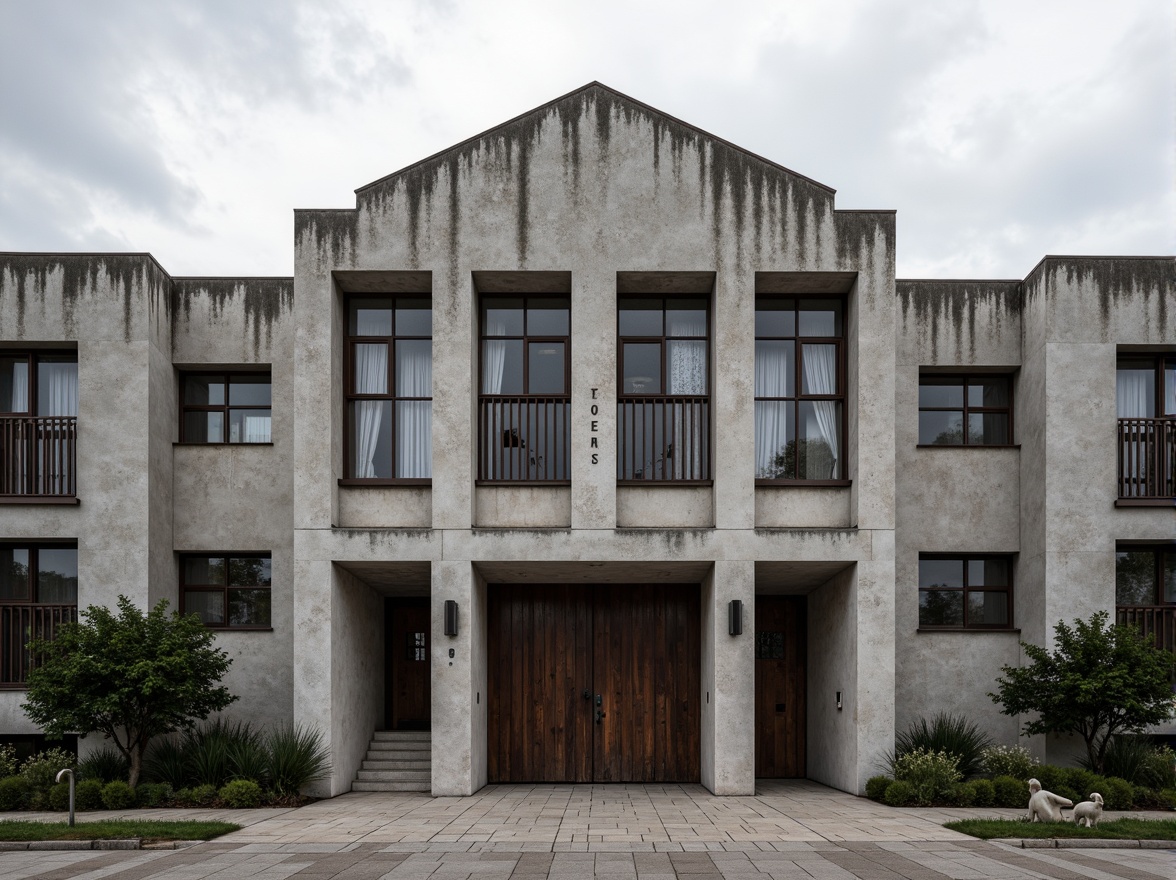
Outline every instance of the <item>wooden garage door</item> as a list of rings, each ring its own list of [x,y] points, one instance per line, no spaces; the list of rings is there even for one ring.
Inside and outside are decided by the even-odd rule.
[[[755,757],[757,778],[803,778],[806,774],[806,601],[804,597],[778,596],[756,596],[756,647],[755,674],[756,706],[755,728],[756,732]]]
[[[488,716],[489,777],[491,782],[632,782],[695,781],[699,780],[699,663],[700,651],[698,585],[496,585],[490,587],[488,644],[489,672]]]

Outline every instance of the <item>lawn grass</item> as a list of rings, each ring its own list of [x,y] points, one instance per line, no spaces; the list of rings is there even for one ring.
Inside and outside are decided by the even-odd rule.
[[[1157,820],[1126,818],[1104,821],[1092,829],[1066,822],[1058,823],[1032,823],[1022,820],[994,819],[967,819],[945,823],[945,828],[983,839],[1018,838],[1046,839],[1051,838],[1176,840],[1176,819]]]
[[[241,825],[215,821],[124,820],[82,821],[71,828],[65,821],[49,822],[14,820],[0,820],[0,841],[90,840],[99,839],[121,839],[140,838],[146,841],[177,840],[207,840],[240,829]]]

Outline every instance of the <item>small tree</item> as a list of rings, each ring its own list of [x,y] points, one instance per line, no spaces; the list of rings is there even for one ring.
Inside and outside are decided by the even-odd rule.
[[[1072,628],[1060,620],[1054,628],[1056,646],[1053,652],[1022,641],[1022,647],[1032,663],[1023,667],[1002,666],[1003,678],[997,678],[998,693],[988,695],[1002,706],[1002,714],[1037,713],[1038,717],[1024,724],[1024,734],[1078,733],[1085,743],[1090,764],[1101,776],[1109,741],[1114,734],[1137,732],[1168,719],[1173,713],[1173,694],[1170,676],[1176,659],[1172,653],[1159,649],[1134,627],[1108,623],[1107,612],[1098,612],[1089,621],[1075,620]]]
[[[111,741],[130,763],[128,784],[136,786],[147,746],[154,737],[187,728],[238,699],[219,683],[232,662],[225,652],[214,647],[214,634],[194,615],[168,614],[166,599],[145,614],[124,596],[119,596],[117,616],[107,607],[91,606],[81,613],[83,621],[62,626],[52,640],[34,638],[28,646],[36,662],[28,677],[26,702],[22,705],[29,718],[54,737],[70,731],[85,734],[98,731]]]

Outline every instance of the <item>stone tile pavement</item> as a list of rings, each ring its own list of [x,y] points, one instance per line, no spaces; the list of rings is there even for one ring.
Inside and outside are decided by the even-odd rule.
[[[216,811],[157,811],[172,818],[224,818],[247,827],[210,843],[175,851],[0,852],[0,878],[163,880],[326,878],[409,880],[751,880],[843,880],[900,880],[1062,878],[1169,880],[1176,878],[1176,852],[1156,849],[1024,849],[972,839],[941,828],[944,821],[963,816],[1019,815],[1019,810],[974,809],[894,810],[808,781],[761,782],[755,797],[715,798],[698,785],[581,785],[489,786],[470,798],[439,798],[410,794],[353,793],[296,810]],[[96,812],[81,819],[118,814]],[[141,819],[156,812],[135,811]]]

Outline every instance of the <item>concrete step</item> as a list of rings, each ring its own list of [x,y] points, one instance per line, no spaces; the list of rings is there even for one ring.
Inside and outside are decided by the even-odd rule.
[[[378,760],[382,761],[393,760],[408,760],[429,762],[431,758],[431,750],[377,749],[373,749],[366,752],[366,760]]]
[[[412,770],[429,771],[432,763],[428,760],[388,760],[377,758],[362,761],[362,770]]]
[[[431,731],[375,731],[373,737],[373,742],[394,741],[406,742],[411,741],[420,741],[431,742]]]
[[[357,781],[364,782],[380,782],[411,781],[427,783],[431,782],[431,771],[427,770],[368,770],[362,769],[357,772]]]
[[[352,784],[352,791],[379,792],[431,792],[431,785],[427,782],[369,782],[357,781]]]
[[[389,741],[385,740],[379,741],[373,740],[369,745],[369,751],[407,751],[427,753],[431,751],[431,741],[426,740],[422,741],[417,740],[403,741]]]

